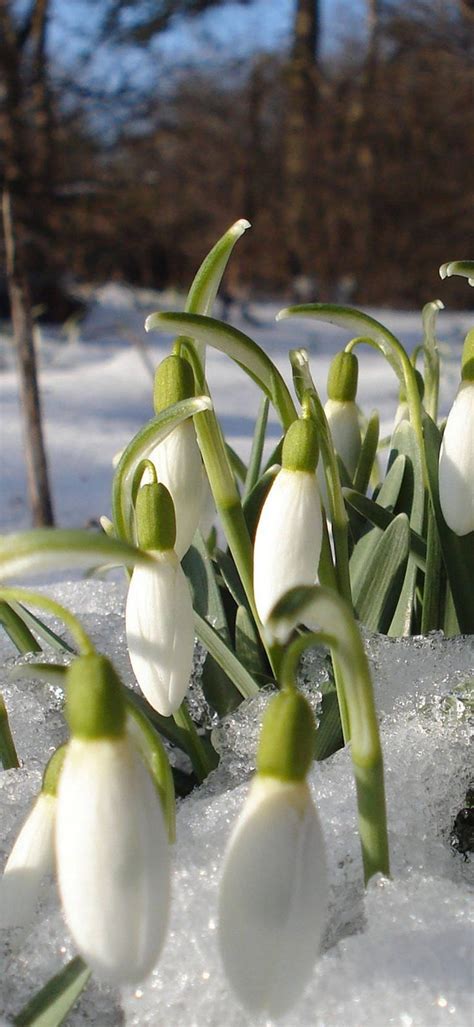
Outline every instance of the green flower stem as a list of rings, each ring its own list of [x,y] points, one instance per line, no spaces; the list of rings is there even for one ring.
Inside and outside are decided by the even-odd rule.
[[[27,626],[13,608],[6,601],[0,601],[0,621],[8,635],[20,654],[23,654],[41,651],[41,646],[35,638]]]
[[[397,360],[404,383],[411,422],[417,438],[420,452],[425,487],[428,488],[429,481],[424,442],[423,423],[423,410],[416,379],[415,370],[405,349],[396,337],[386,329],[383,329],[383,341],[377,341],[369,337],[363,336],[357,337],[350,341],[345,348],[347,352],[351,352],[357,345],[366,344],[378,350],[388,361],[399,377],[400,375],[393,357]]]
[[[199,783],[202,783],[217,765],[217,758],[213,760],[211,754],[207,751],[202,739],[199,735],[187,708],[184,701],[173,716],[175,723],[183,731],[183,737],[187,746],[187,751],[197,778]]]
[[[304,649],[316,642],[322,642],[330,646],[340,665],[341,674],[337,684],[343,695],[343,702],[348,712],[351,740],[351,751],[356,785],[359,826],[365,881],[378,872],[389,874],[389,859],[382,755],[369,666],[357,625],[347,604],[335,592],[315,586],[293,590],[284,597],[274,613],[269,628],[278,632],[284,626],[286,611],[290,613],[293,622],[295,606],[307,623],[309,618],[317,630],[298,638],[286,648],[281,667],[281,679],[284,686],[295,679],[298,663]]]
[[[4,770],[18,768],[20,764],[11,732],[9,723],[7,710],[3,698],[0,693],[0,760],[3,766]]]
[[[228,544],[236,565],[248,603],[273,670],[276,676],[278,671],[280,654],[278,645],[269,643],[265,636],[256,611],[253,587],[253,549],[239,494],[229,461],[223,436],[219,423],[213,410],[206,410],[194,415],[194,421],[198,442],[216,507]],[[193,367],[199,390],[206,394],[208,390],[192,344],[188,344],[186,350]]]
[[[0,601],[27,603],[40,608],[60,618],[68,628],[76,643],[80,652],[84,655],[95,653],[94,644],[77,619],[70,611],[52,599],[34,591],[13,586],[0,588]]]
[[[349,550],[348,527],[349,523],[341,486],[337,460],[328,423],[321,402],[310,373],[307,355],[303,350],[294,350],[290,352],[290,357],[296,388],[304,409],[309,410],[317,425],[321,456],[323,462],[331,511],[332,528],[334,547],[337,588],[352,608],[352,601],[349,568]]]

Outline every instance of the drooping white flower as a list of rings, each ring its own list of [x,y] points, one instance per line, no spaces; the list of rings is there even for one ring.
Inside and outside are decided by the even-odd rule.
[[[188,420],[176,426],[170,434],[152,450],[148,457],[154,464],[157,472],[158,480],[168,488],[174,502],[176,517],[176,534],[175,551],[180,559],[185,555],[191,544],[203,513],[205,494],[205,474],[193,424]]]
[[[187,581],[176,554],[171,550],[153,551],[155,562],[152,567],[135,567],[129,587],[126,606],[126,634],[131,664],[140,687],[148,701],[162,716],[170,716],[178,709],[187,691],[192,670],[194,646],[194,621],[191,595]]]
[[[37,904],[41,884],[45,876],[52,872],[54,864],[54,847],[53,842],[56,799],[53,795],[41,792],[35,801],[33,806],[18,835],[6,864],[0,883],[0,928],[25,926],[32,920]]]
[[[324,841],[317,813],[305,778],[312,745],[312,715],[303,709],[306,701],[296,693],[286,695],[282,692],[270,706],[263,725],[257,765],[259,770],[251,785],[249,795],[229,841],[224,863],[219,895],[219,939],[221,955],[227,977],[241,1002],[252,1013],[278,1017],[287,1012],[300,995],[309,977],[318,953],[325,922],[327,901],[327,878]]]
[[[165,825],[157,790],[132,743],[126,738],[118,740],[101,738],[94,740],[71,739],[59,786],[56,825],[56,846],[59,889],[66,921],[81,955],[98,976],[114,984],[137,983],[149,974],[158,960],[167,929],[170,894],[170,857]]]
[[[301,419],[291,425],[284,443],[282,468],[275,479],[262,508],[256,531],[254,549],[254,589],[256,608],[262,623],[266,622],[274,606],[287,590],[298,585],[314,584],[317,579],[318,567],[322,537],[322,519],[320,495],[314,467],[317,460],[317,444],[313,433],[315,429],[312,421]],[[295,442],[296,435],[301,436],[303,432],[309,436],[303,441],[302,448],[313,447],[311,458],[295,459],[295,450],[299,448],[301,437]]]
[[[176,522],[176,538],[174,548],[180,560],[189,548],[200,521],[204,506],[206,478],[194,426],[191,420],[186,420],[175,427],[171,433],[148,453],[148,458],[156,468],[158,479],[169,491],[174,503]],[[179,401],[194,396],[194,378],[190,364],[184,358],[172,353],[162,361],[156,372],[154,391],[154,405],[156,413]]]
[[[51,757],[44,772],[41,790],[20,830],[7,861],[0,883],[0,928],[26,926],[33,918],[37,904],[41,885],[44,878],[51,873],[54,867],[54,825],[56,809],[56,797],[58,782],[65,754],[65,746],[60,746]]]
[[[361,438],[358,409],[355,401],[342,401],[328,398],[324,408],[336,452],[341,459],[352,481],[356,470],[361,448]]]
[[[447,420],[441,446],[439,460],[439,496],[443,516],[449,528],[460,537],[474,531],[474,380],[465,379],[461,383]]]
[[[148,975],[156,963],[164,941],[168,921],[170,894],[170,859],[166,828],[158,791],[131,738],[126,732],[126,716],[123,689],[109,661],[96,653],[76,659],[68,671],[66,712],[72,734],[59,781],[56,817],[56,856],[58,883],[65,919],[81,955],[99,977],[115,985],[138,982]]]

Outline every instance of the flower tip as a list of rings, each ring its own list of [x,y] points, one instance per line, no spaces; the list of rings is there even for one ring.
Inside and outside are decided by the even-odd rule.
[[[144,326],[146,333],[152,330],[158,326],[161,313],[158,311],[151,314],[146,318]]]
[[[232,227],[238,237],[244,233],[247,229],[251,227],[251,223],[247,219],[243,218],[238,219]]]
[[[449,276],[449,264],[447,263],[443,263],[439,268],[439,274],[442,280]]]
[[[289,316],[289,309],[287,308],[283,308],[283,309],[279,311],[276,315],[275,319],[277,322],[284,319]]]

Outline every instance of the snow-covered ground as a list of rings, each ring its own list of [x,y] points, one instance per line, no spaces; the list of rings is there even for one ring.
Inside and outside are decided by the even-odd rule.
[[[152,370],[169,350],[171,339],[143,331],[144,318],[155,309],[183,309],[182,298],[110,284],[96,291],[83,320],[65,336],[42,327],[37,342],[46,442],[57,525],[81,527],[109,510],[113,455],[123,448],[142,424],[152,416]],[[326,325],[299,319],[275,323],[275,315],[283,303],[251,303],[248,320],[236,307],[232,323],[252,337],[270,355],[286,380],[290,382],[289,348],[308,348],[315,383],[324,398],[327,372],[332,355],[348,341],[346,333]],[[0,531],[19,530],[29,526],[22,432],[14,354],[7,330],[0,334],[1,480]],[[226,438],[244,458],[248,455],[260,394],[255,384],[228,358],[208,348],[207,373],[211,392]],[[359,402],[367,415],[376,406],[381,416],[381,435],[389,432],[397,402],[397,383],[393,373],[381,356],[368,347],[360,349]],[[442,310],[438,319],[443,361],[441,411],[447,413],[457,387],[462,340],[473,321],[468,312],[454,313]],[[421,313],[374,310],[369,312],[388,326],[410,351],[421,339]],[[269,437],[275,439],[280,435],[275,413],[271,414]]]

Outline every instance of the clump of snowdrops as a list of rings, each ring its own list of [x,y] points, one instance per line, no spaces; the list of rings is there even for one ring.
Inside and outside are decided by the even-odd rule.
[[[223,969],[240,1002],[250,1010],[279,1017],[298,999],[316,960],[326,916],[326,858],[322,830],[306,780],[310,765],[350,741],[356,786],[363,878],[389,871],[383,765],[369,669],[358,624],[396,637],[441,629],[447,634],[474,633],[474,329],[466,336],[458,389],[446,425],[438,425],[439,357],[435,324],[441,301],[428,302],[422,313],[423,338],[411,355],[383,325],[357,310],[319,303],[287,308],[277,316],[299,318],[324,320],[347,329],[348,342],[331,363],[324,407],[304,349],[291,350],[292,392],[267,354],[250,337],[210,316],[220,281],[234,246],[249,224],[242,220],[231,227],[205,259],[192,284],[184,312],[151,314],[145,327],[174,336],[171,352],[157,368],[153,398],[155,414],[122,452],[113,479],[112,519],[102,518],[104,533],[40,529],[1,539],[0,576],[4,582],[43,568],[123,564],[127,571],[126,636],[138,690],[127,689],[72,612],[45,595],[10,584],[0,588],[1,620],[20,652],[38,652],[44,642],[70,654],[70,664],[29,664],[29,672],[61,682],[70,737],[45,767],[42,788],[9,856],[0,885],[0,927],[28,925],[34,918],[41,878],[54,867],[65,918],[79,955],[34,998],[35,1008],[59,1024],[92,973],[113,984],[138,983],[155,967],[166,935],[171,889],[171,852],[175,834],[175,786],[183,794],[215,769],[218,758],[207,731],[192,721],[187,701],[196,635],[207,651],[201,682],[206,702],[220,718],[265,686],[275,686],[262,727],[255,776],[224,860],[219,899],[219,935]],[[227,445],[212,405],[205,372],[207,346],[223,351],[261,390],[262,400],[248,465]],[[377,349],[399,380],[400,398],[391,438],[380,443],[377,411],[366,417],[357,404],[358,352],[366,344]],[[324,645],[332,664],[318,724],[298,684],[298,663],[305,648]],[[19,765],[4,703],[0,705],[0,755],[5,769]],[[32,606],[60,617],[72,636],[73,647],[29,612]],[[264,462],[269,403],[281,421],[282,439]],[[193,770],[184,783],[167,758],[173,745],[185,750]],[[440,268],[441,275],[462,274],[474,284],[474,262],[453,262]],[[211,528],[204,523],[211,498],[217,517]]]

